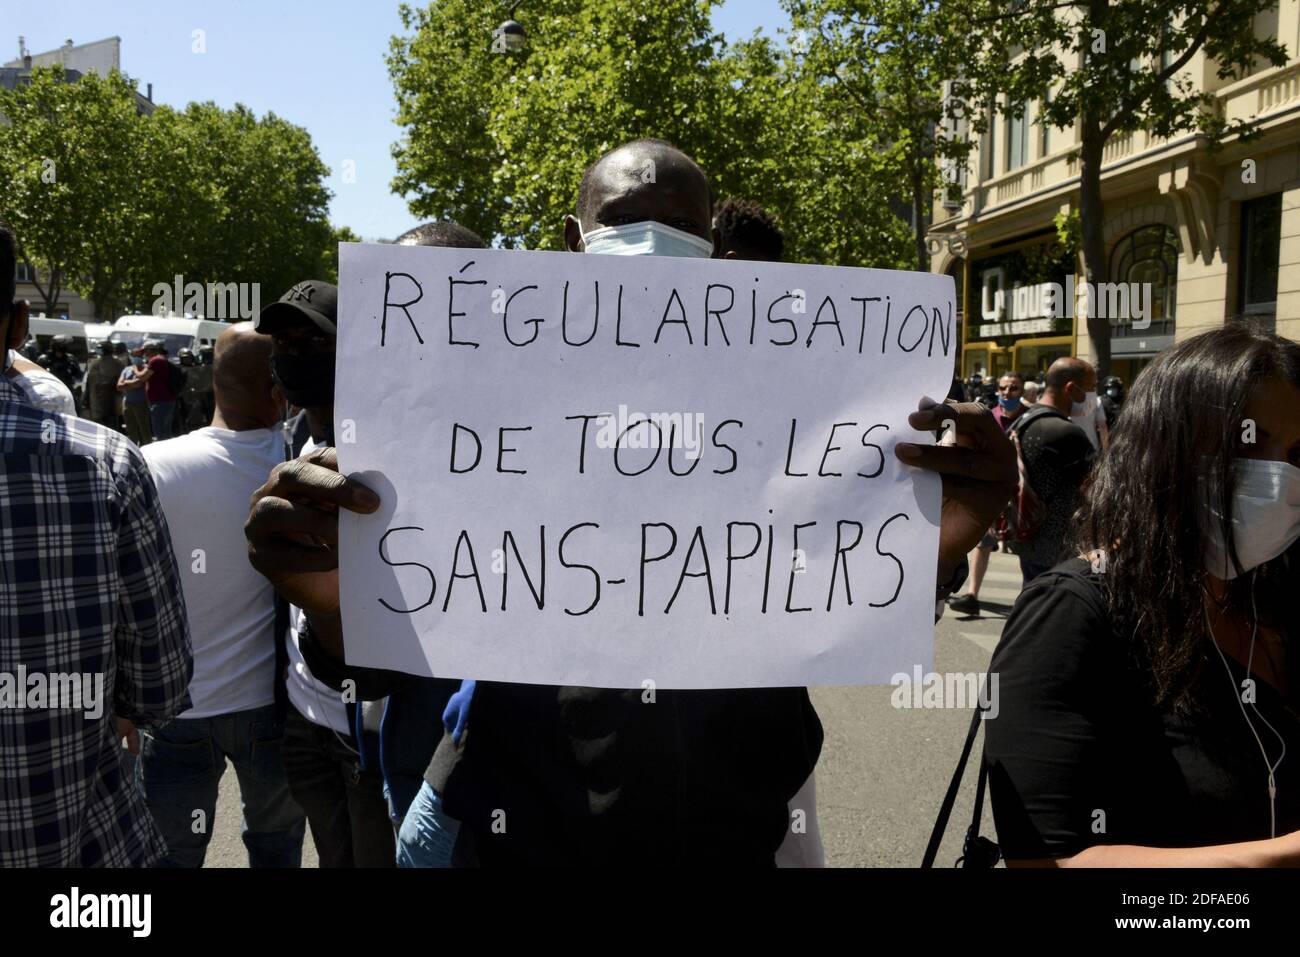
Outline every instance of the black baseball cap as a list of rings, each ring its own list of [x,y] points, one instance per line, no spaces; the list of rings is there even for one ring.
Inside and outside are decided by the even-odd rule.
[[[255,323],[257,333],[272,334],[288,326],[301,324],[304,318],[332,337],[337,334],[337,286],[320,280],[305,280],[297,283],[277,301],[262,309]]]

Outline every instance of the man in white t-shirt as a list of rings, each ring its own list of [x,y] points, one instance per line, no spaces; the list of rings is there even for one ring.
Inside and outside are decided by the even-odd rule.
[[[169,852],[162,866],[200,867],[211,835],[219,782],[229,758],[236,768],[244,811],[243,838],[252,867],[300,867],[306,817],[290,793],[281,758],[283,719],[276,706],[276,613],[273,587],[249,565],[243,523],[250,495],[262,484],[269,469],[285,459],[284,434],[279,424],[286,404],[270,373],[271,338],[254,332],[253,323],[240,323],[224,331],[217,340],[213,373],[216,407],[211,426],[143,448],[165,513],[183,585],[194,649],[194,674],[189,690],[193,706],[164,727],[143,734],[138,774],[148,806],[165,837]]]
[[[316,676],[302,650],[310,628],[307,617],[295,606],[287,638],[288,668],[286,687],[290,706],[286,710],[283,757],[290,788],[306,814],[321,868],[395,867],[395,837],[386,797],[380,734],[385,695],[366,696],[355,679],[331,687]],[[304,279],[260,312],[256,328],[272,337],[272,372],[287,400],[304,411],[311,437],[296,461],[303,462],[317,447],[333,445],[333,405],[337,320],[337,287],[321,281]],[[294,515],[279,511],[272,522],[294,521]]]

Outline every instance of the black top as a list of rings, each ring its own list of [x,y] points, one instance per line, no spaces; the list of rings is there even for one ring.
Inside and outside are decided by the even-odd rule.
[[[789,826],[787,804],[814,769],[822,745],[822,728],[805,688],[785,688],[658,691],[652,704],[641,689],[621,690],[478,682],[472,704],[464,750],[446,782],[445,809],[469,831],[482,865],[571,866],[647,864],[685,866],[770,867]]]
[[[1019,436],[1029,484],[1047,508],[1046,517],[1032,539],[1020,546],[1017,553],[1035,565],[1050,566],[1063,559],[1064,540],[1079,499],[1079,489],[1093,461],[1095,451],[1085,432],[1058,411],[1040,403],[1019,417],[1011,426]]]
[[[1130,643],[1114,634],[1104,598],[1085,560],[1074,559],[1037,578],[1021,595],[1007,623],[989,670],[998,675],[997,716],[985,724],[990,793],[999,842],[1007,860],[1067,857],[1095,844],[1129,844],[1163,847],[1198,847],[1270,838],[1267,766],[1237,701],[1245,669],[1228,655],[1232,685],[1216,650],[1208,646],[1195,693],[1197,711],[1185,716],[1157,710],[1144,671],[1135,663]],[[1300,712],[1295,695],[1285,701],[1272,686],[1257,680],[1258,713],[1285,738],[1287,754],[1277,772],[1277,836],[1300,828]],[[1281,754],[1282,744],[1249,705],[1245,706],[1272,763]]]

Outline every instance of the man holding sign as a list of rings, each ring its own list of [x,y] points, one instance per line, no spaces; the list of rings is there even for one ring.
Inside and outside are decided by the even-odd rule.
[[[430,675],[479,677],[464,756],[445,785],[445,804],[483,864],[699,863],[769,866],[788,829],[787,804],[815,767],[822,734],[801,687],[810,683],[879,683],[930,659],[935,595],[958,585],[966,553],[1009,497],[1016,461],[986,410],[963,404],[888,416],[917,380],[939,393],[952,375],[952,281],[913,274],[715,261],[708,179],[689,158],[660,141],[638,141],[609,153],[589,169],[565,235],[570,251],[676,258],[579,260],[559,254],[344,246],[339,303],[343,313],[337,430],[345,478],[331,449],[277,471],[259,493],[248,526],[252,561],[307,613],[317,642],[350,663]],[[949,425],[957,439],[952,447],[921,445],[922,433]],[[381,366],[393,388],[376,400],[370,388]],[[864,396],[866,382],[882,384],[884,396]]]

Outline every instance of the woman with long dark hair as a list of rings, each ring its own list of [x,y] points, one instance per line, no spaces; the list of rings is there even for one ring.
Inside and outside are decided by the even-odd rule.
[[[1075,557],[1034,581],[1020,596],[989,668],[999,675],[999,712],[986,726],[986,759],[999,841],[1008,863],[1119,866],[1300,866],[1300,507],[1300,344],[1232,325],[1191,338],[1164,352],[1139,377],[1126,400],[1124,420],[1090,478],[1076,523]]]

